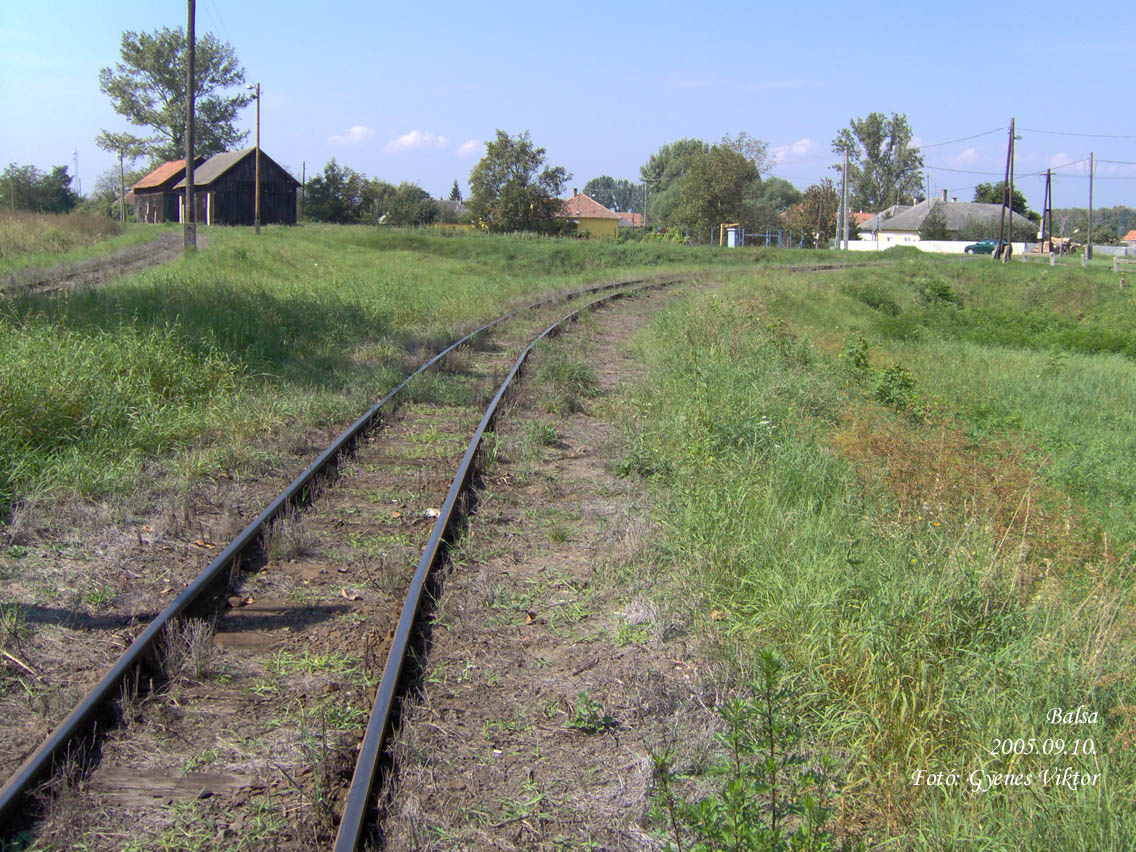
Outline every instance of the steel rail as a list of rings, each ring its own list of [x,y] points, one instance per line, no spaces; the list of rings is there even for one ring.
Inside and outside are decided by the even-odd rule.
[[[341,434],[299,475],[152,621],[81,701],[54,729],[49,737],[17,768],[0,789],[0,837],[13,832],[28,821],[28,815],[17,810],[25,802],[31,787],[49,774],[55,764],[76,738],[99,731],[105,706],[130,674],[147,661],[147,656],[154,652],[165,628],[194,605],[225,575],[239,566],[241,557],[269,524],[288,508],[302,503],[317,476],[335,464],[343,453],[379,418],[383,408],[407,388],[410,382],[457,348],[482,333],[526,311],[585,295],[640,284],[642,279],[608,283],[557,294],[507,313],[478,328],[434,355],[378,401]]]
[[[409,587],[396,631],[391,644],[371,715],[360,750],[334,846],[335,852],[354,852],[362,835],[377,769],[392,711],[398,695],[398,686],[411,641],[425,586],[451,526],[456,520],[454,511],[474,472],[474,460],[484,434],[492,425],[500,403],[536,344],[584,311],[607,301],[675,282],[663,281],[645,285],[636,289],[606,295],[570,312],[549,326],[529,343],[518,357],[487,408],[471,439],[453,480]]]

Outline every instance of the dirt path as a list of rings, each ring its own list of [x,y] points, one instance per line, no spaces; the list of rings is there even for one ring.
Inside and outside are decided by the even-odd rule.
[[[44,268],[30,268],[14,273],[0,283],[0,294],[35,293],[91,286],[173,260],[181,254],[183,247],[183,235],[179,232],[165,232],[152,241],[119,249],[106,256]],[[198,244],[203,247],[206,241],[199,232]]]
[[[542,386],[540,360],[518,401],[498,428],[497,463],[488,469],[480,502],[441,594],[420,696],[406,716],[393,751],[398,774],[389,789],[383,826],[385,850],[653,849],[662,847],[647,829],[653,778],[652,752],[682,733],[684,753],[708,747],[713,724],[698,668],[684,649],[682,625],[670,624],[653,603],[646,490],[641,480],[620,477],[615,470],[624,452],[624,437],[614,413],[621,387],[640,371],[627,349],[632,336],[672,294],[657,293],[605,308],[542,353],[543,362],[581,358],[597,365],[598,393],[570,414],[559,416],[547,410],[573,407]]]

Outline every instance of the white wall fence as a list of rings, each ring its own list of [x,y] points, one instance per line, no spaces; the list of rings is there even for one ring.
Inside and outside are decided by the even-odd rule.
[[[934,241],[924,240],[887,241],[861,240],[848,241],[848,250],[853,251],[883,251],[898,246],[910,246],[925,252],[955,254],[964,254],[966,246],[975,244],[975,240]],[[1094,256],[1123,257],[1136,257],[1136,247],[1126,246],[1102,246],[1094,245],[1093,250]],[[1038,246],[1037,242],[1012,242],[1012,246],[1014,255],[1020,255]]]
[[[852,251],[883,251],[898,246],[910,246],[925,252],[955,254],[963,254],[966,246],[975,244],[975,240],[955,241],[944,240],[940,241],[916,240],[901,242],[895,242],[864,240],[849,240],[848,249]],[[1024,252],[1026,244],[1021,242],[1013,242],[1012,247],[1015,254]]]

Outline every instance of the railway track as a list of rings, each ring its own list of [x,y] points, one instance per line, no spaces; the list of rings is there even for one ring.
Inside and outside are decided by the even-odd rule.
[[[327,837],[336,813],[343,811],[336,848],[354,848],[362,831],[382,743],[427,576],[461,514],[463,497],[476,469],[477,445],[532,344],[519,330],[566,300],[559,296],[498,319],[442,351],[356,421],[246,527],[140,634],[100,681],[6,782],[0,793],[0,822],[7,837],[37,815],[100,848],[129,848],[132,832],[112,827],[158,802],[168,806],[205,802],[226,808],[254,801],[251,811],[263,816],[263,834],[280,833],[302,849]],[[478,424],[447,491],[443,477],[460,451],[451,438],[471,430],[470,401],[483,393],[471,376],[493,377],[508,373]],[[349,792],[341,785],[384,654],[388,656]],[[399,577],[429,526],[431,531],[399,616],[394,590],[406,582]],[[605,301],[641,281],[571,293],[572,298]],[[330,473],[339,469],[336,487],[301,515]],[[290,811],[312,811],[295,830],[273,818]],[[246,821],[235,828],[218,824],[219,836],[250,831]],[[94,746],[100,754],[92,772],[85,766]],[[228,733],[209,746],[207,730]],[[85,814],[91,803],[111,820]],[[168,831],[190,831],[173,818]],[[270,743],[264,730],[283,731]],[[430,381],[429,369],[449,370]],[[557,324],[548,324],[539,337],[555,332]],[[242,748],[257,755],[240,761]],[[425,393],[415,381],[435,385]],[[382,423],[382,440],[371,440]]]
[[[482,440],[532,347],[588,307],[671,282],[613,283],[548,299],[498,318],[438,353],[352,424],[214,558],[210,563],[135,639],[99,682],[0,788],[0,825],[6,837],[38,818],[48,827],[46,849],[70,832],[91,848],[135,848],[129,821],[160,804],[165,817],[146,829],[163,837],[215,828],[217,842],[302,848],[327,847],[334,833],[335,850],[356,849],[366,832],[386,737],[397,708],[404,668],[414,651],[416,617],[429,588],[430,573],[468,508]],[[485,412],[475,416],[471,403],[483,397],[495,388]],[[581,304],[569,312],[559,307],[572,299]],[[472,432],[468,445],[454,439]],[[323,488],[334,473],[335,489]]]

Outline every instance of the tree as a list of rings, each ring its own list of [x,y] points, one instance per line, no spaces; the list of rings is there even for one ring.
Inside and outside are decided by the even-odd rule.
[[[919,230],[920,240],[946,240],[950,238],[947,226],[946,217],[936,204],[924,219]]]
[[[692,158],[709,150],[710,145],[700,140],[687,138],[664,144],[640,169],[641,178],[648,183],[648,219],[650,223],[670,222],[670,215],[678,201],[679,190],[678,181],[686,172]]]
[[[455,179],[449,195],[449,200],[454,202],[461,203],[463,198],[457,179]]]
[[[890,118],[881,113],[874,112],[862,119],[852,119],[850,128],[842,129],[832,144],[833,151],[838,153],[849,152],[848,182],[851,208],[861,210],[880,211],[906,198],[922,197],[922,176],[923,159],[918,149],[911,146],[912,132],[905,115],[892,114]]]
[[[785,223],[792,232],[794,241],[801,240],[806,247],[815,247],[825,245],[836,235],[836,217],[840,199],[832,180],[824,177],[820,182],[809,187],[805,192],[802,201],[790,208],[785,214]]]
[[[18,166],[12,162],[0,176],[0,209],[12,209],[48,213],[68,213],[79,203],[79,196],[69,188],[72,181],[65,166],[56,166],[48,173],[41,172],[33,166]]]
[[[604,175],[588,181],[583,190],[585,194],[614,212],[629,212],[642,213],[643,192],[642,186],[625,179],[616,179],[610,176]]]
[[[495,140],[487,142],[485,155],[471,171],[469,182],[471,195],[469,205],[474,215],[493,231],[504,232],[523,230],[550,231],[555,229],[555,220],[560,210],[559,196],[570,177],[564,168],[546,166],[545,148],[535,148],[528,130],[514,138],[498,128]]]
[[[146,144],[146,153],[159,162],[184,157],[188,50],[184,31],[179,27],[175,29],[163,28],[147,34],[126,30],[122,35],[120,50],[121,61],[113,68],[102,68],[99,73],[99,89],[110,97],[115,110],[132,124],[154,130],[159,136]],[[253,96],[242,90],[232,95],[224,94],[225,90],[244,85],[245,77],[231,45],[208,33],[195,41],[195,154],[209,156],[231,149],[248,137],[247,133],[239,133],[233,125],[238,111],[251,101]]]
[[[1006,181],[999,181],[995,183],[980,183],[975,189],[973,200],[975,202],[1002,205],[1004,201],[1006,186]],[[1022,216],[1031,216],[1025,196],[1015,187],[1011,209]]]
[[[746,192],[745,201],[753,221],[752,227],[756,230],[775,230],[782,227],[781,214],[802,200],[803,195],[792,183],[780,177],[770,177],[751,185]]]
[[[379,212],[379,218],[382,224],[396,226],[415,226],[429,224],[436,221],[439,217],[438,205],[425,190],[415,184],[403,182],[390,193],[385,200],[385,204]]]
[[[760,174],[769,172],[768,144],[763,140],[750,136],[747,132],[743,131],[732,137],[728,134],[724,135],[719,144],[742,155],[751,161]]]
[[[97,175],[91,191],[87,193],[76,208],[76,212],[92,213],[110,218],[119,218],[122,194],[148,173],[143,169],[128,169],[121,173],[119,167],[111,167]]]
[[[309,180],[306,196],[305,215],[309,220],[344,224],[363,222],[367,206],[365,202],[366,178],[348,167],[338,165],[333,157],[325,166],[322,174]]]
[[[761,180],[754,161],[726,145],[715,145],[707,151],[695,154],[690,160],[686,172],[678,182],[679,190],[677,202],[670,215],[670,223],[691,228],[700,233],[726,223],[739,223],[744,227],[752,229],[755,225],[751,209],[745,203],[747,191]]]
[[[146,141],[128,133],[113,133],[103,130],[95,139],[96,145],[103,150],[118,154],[120,162],[119,173],[120,177],[119,184],[120,188],[119,205],[120,221],[126,222],[125,199],[125,160],[132,162],[144,153]]]

